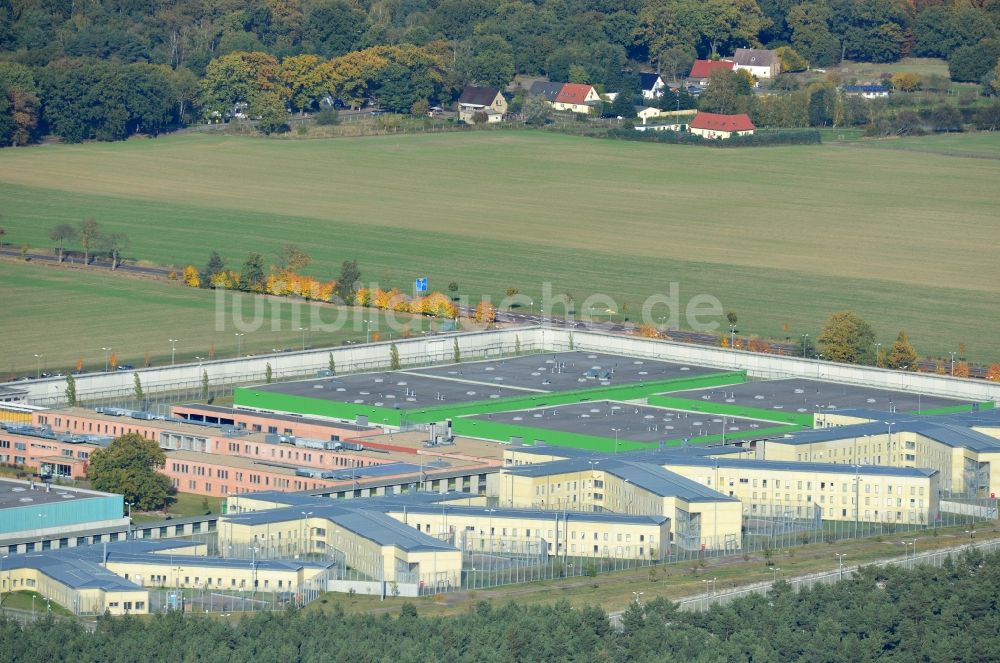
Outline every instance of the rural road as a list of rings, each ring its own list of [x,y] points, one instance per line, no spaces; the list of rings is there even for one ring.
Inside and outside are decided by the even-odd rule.
[[[498,311],[496,322],[502,324],[544,325],[565,329],[576,329],[614,333],[632,333],[637,325],[629,322],[599,322],[570,319],[520,311]],[[174,269],[164,267],[142,266],[125,262],[112,270],[110,262],[102,257],[93,257],[89,269],[112,271],[133,275],[166,278]],[[686,343],[717,346],[720,338],[714,334],[668,329],[660,332],[660,338]],[[799,344],[770,341],[768,345],[770,353],[787,356],[797,356],[801,350]],[[58,256],[49,253],[29,252],[26,259],[35,262],[52,265],[59,264]],[[68,251],[64,263],[83,269],[83,257],[80,251]],[[8,245],[0,247],[0,256],[17,259],[22,257],[21,250]],[[987,371],[985,366],[969,365],[970,377],[984,379]],[[920,359],[918,368],[922,372],[934,372],[937,368],[936,361]],[[462,316],[471,317],[475,314],[472,307],[458,307]],[[745,344],[747,339],[736,336]]]

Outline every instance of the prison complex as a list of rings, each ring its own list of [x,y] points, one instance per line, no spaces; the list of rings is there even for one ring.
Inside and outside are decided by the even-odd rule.
[[[1000,413],[991,401],[817,379],[755,377],[743,371],[591,349],[522,355],[402,370],[330,375],[236,389],[232,408],[188,402],[160,413],[113,408],[54,407],[26,409],[0,428],[0,462],[35,471],[45,481],[0,486],[0,509],[10,527],[0,528],[0,544],[8,554],[4,591],[34,587],[79,612],[146,612],[157,589],[269,592],[273,595],[367,587],[367,591],[425,592],[475,586],[484,576],[533,579],[530,569],[565,569],[599,563],[655,563],[702,554],[729,554],[758,544],[766,537],[938,526],[959,517],[995,516],[1000,473],[991,470],[1000,453]],[[224,513],[182,524],[130,527],[121,498],[68,489],[50,482],[85,478],[90,456],[128,432],[155,441],[166,453],[164,472],[178,491],[224,497]]]

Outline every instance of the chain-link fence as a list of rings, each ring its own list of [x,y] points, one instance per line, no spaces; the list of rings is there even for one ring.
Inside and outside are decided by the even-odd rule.
[[[295,582],[283,583],[282,587],[273,587],[268,580],[266,585],[254,575],[253,581],[234,588],[213,587],[208,581],[196,587],[183,586],[153,588],[149,592],[149,612],[163,612],[173,610],[197,613],[235,613],[279,610],[291,606],[304,606],[315,600],[322,594],[328,591],[330,581],[335,578],[335,572],[331,568],[310,578]]]

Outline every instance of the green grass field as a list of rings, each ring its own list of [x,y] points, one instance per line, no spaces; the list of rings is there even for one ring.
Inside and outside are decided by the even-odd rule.
[[[313,311],[321,322],[333,325],[342,319],[344,328],[330,332],[308,331],[305,340],[308,347],[335,345],[345,340],[364,341],[367,336],[363,319],[372,320],[371,330],[382,329],[383,338],[388,338],[388,319],[374,310],[345,309],[263,297],[242,296],[237,300],[228,292],[221,308],[223,325],[219,327],[215,293],[164,281],[115,276],[103,270],[91,272],[0,260],[0,287],[3,293],[0,329],[4,341],[0,350],[0,376],[72,370],[81,357],[86,370],[103,370],[106,346],[116,352],[119,364],[143,366],[148,352],[151,365],[161,366],[170,363],[171,338],[177,339],[176,362],[191,361],[197,356],[207,357],[213,344],[218,358],[235,356],[239,344],[243,353],[266,353],[276,349],[300,349],[302,341],[301,325],[315,330]],[[238,311],[241,320],[254,321],[256,301],[261,301],[261,328],[237,339],[233,330],[234,311]],[[407,319],[412,333],[429,328],[431,320],[399,315],[399,323]],[[33,355],[43,355],[40,363]]]
[[[42,147],[0,151],[0,193],[8,241],[49,247],[48,228],[92,215],[108,229],[130,234],[135,257],[163,264],[203,263],[212,248],[220,249],[236,266],[251,249],[268,254],[284,241],[295,241],[312,253],[316,276],[334,277],[343,258],[358,258],[366,281],[409,288],[413,276],[428,275],[432,290],[457,280],[462,294],[499,296],[510,286],[539,301],[544,282],[556,293],[570,292],[580,308],[588,295],[603,292],[636,313],[645,298],[679,281],[682,307],[694,294],[711,294],[740,316],[740,331],[780,338],[816,333],[829,313],[850,307],[869,320],[885,343],[904,327],[922,354],[942,356],[965,342],[970,359],[985,361],[1000,357],[1000,341],[982,326],[1000,311],[1000,268],[995,257],[1000,160],[977,158],[1000,151],[1000,135],[914,138],[914,150],[821,145],[729,150],[605,141],[526,131],[508,131],[285,142],[247,137],[188,135],[116,143]],[[0,285],[18,290],[0,324],[6,339],[42,339],[56,327],[77,321],[71,335],[90,348],[106,344],[108,304],[136,302],[129,327],[148,338],[138,350],[161,354],[167,337],[193,337],[161,326],[173,314],[156,310],[165,301],[176,310],[197,306],[162,286],[108,282],[83,302],[66,301],[89,290],[61,279],[54,298],[41,297],[55,277],[36,278],[27,266],[0,268]],[[33,364],[31,342],[10,343]],[[955,155],[955,140],[962,141],[965,155]],[[280,345],[294,346],[294,335],[286,335]],[[59,314],[69,304],[74,317]]]
[[[947,77],[949,73],[947,60],[935,58],[917,58],[905,58],[893,63],[873,63],[844,61],[838,69],[844,76],[851,75],[860,77],[871,76],[877,76],[882,73],[894,74],[899,73],[914,73],[922,75],[939,75]]]

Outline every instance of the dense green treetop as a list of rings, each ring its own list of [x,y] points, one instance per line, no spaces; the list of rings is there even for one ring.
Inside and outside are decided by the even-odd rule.
[[[613,628],[606,614],[597,607],[573,608],[566,602],[537,606],[477,604],[474,610],[456,617],[422,617],[414,604],[404,604],[397,615],[345,614],[336,604],[324,614],[310,609],[252,615],[236,623],[173,613],[152,618],[101,618],[94,633],[67,621],[42,620],[24,628],[12,619],[0,618],[0,649],[10,661],[72,660],[79,663],[114,661],[306,662],[447,661],[639,661],[756,662],[982,661],[1000,660],[1000,615],[996,598],[1000,593],[1000,556],[971,551],[939,567],[864,569],[845,582],[793,592],[788,584],[780,582],[769,595],[753,596],[702,612],[679,612],[674,604],[659,597],[641,605],[632,602],[621,617],[621,630]]]

